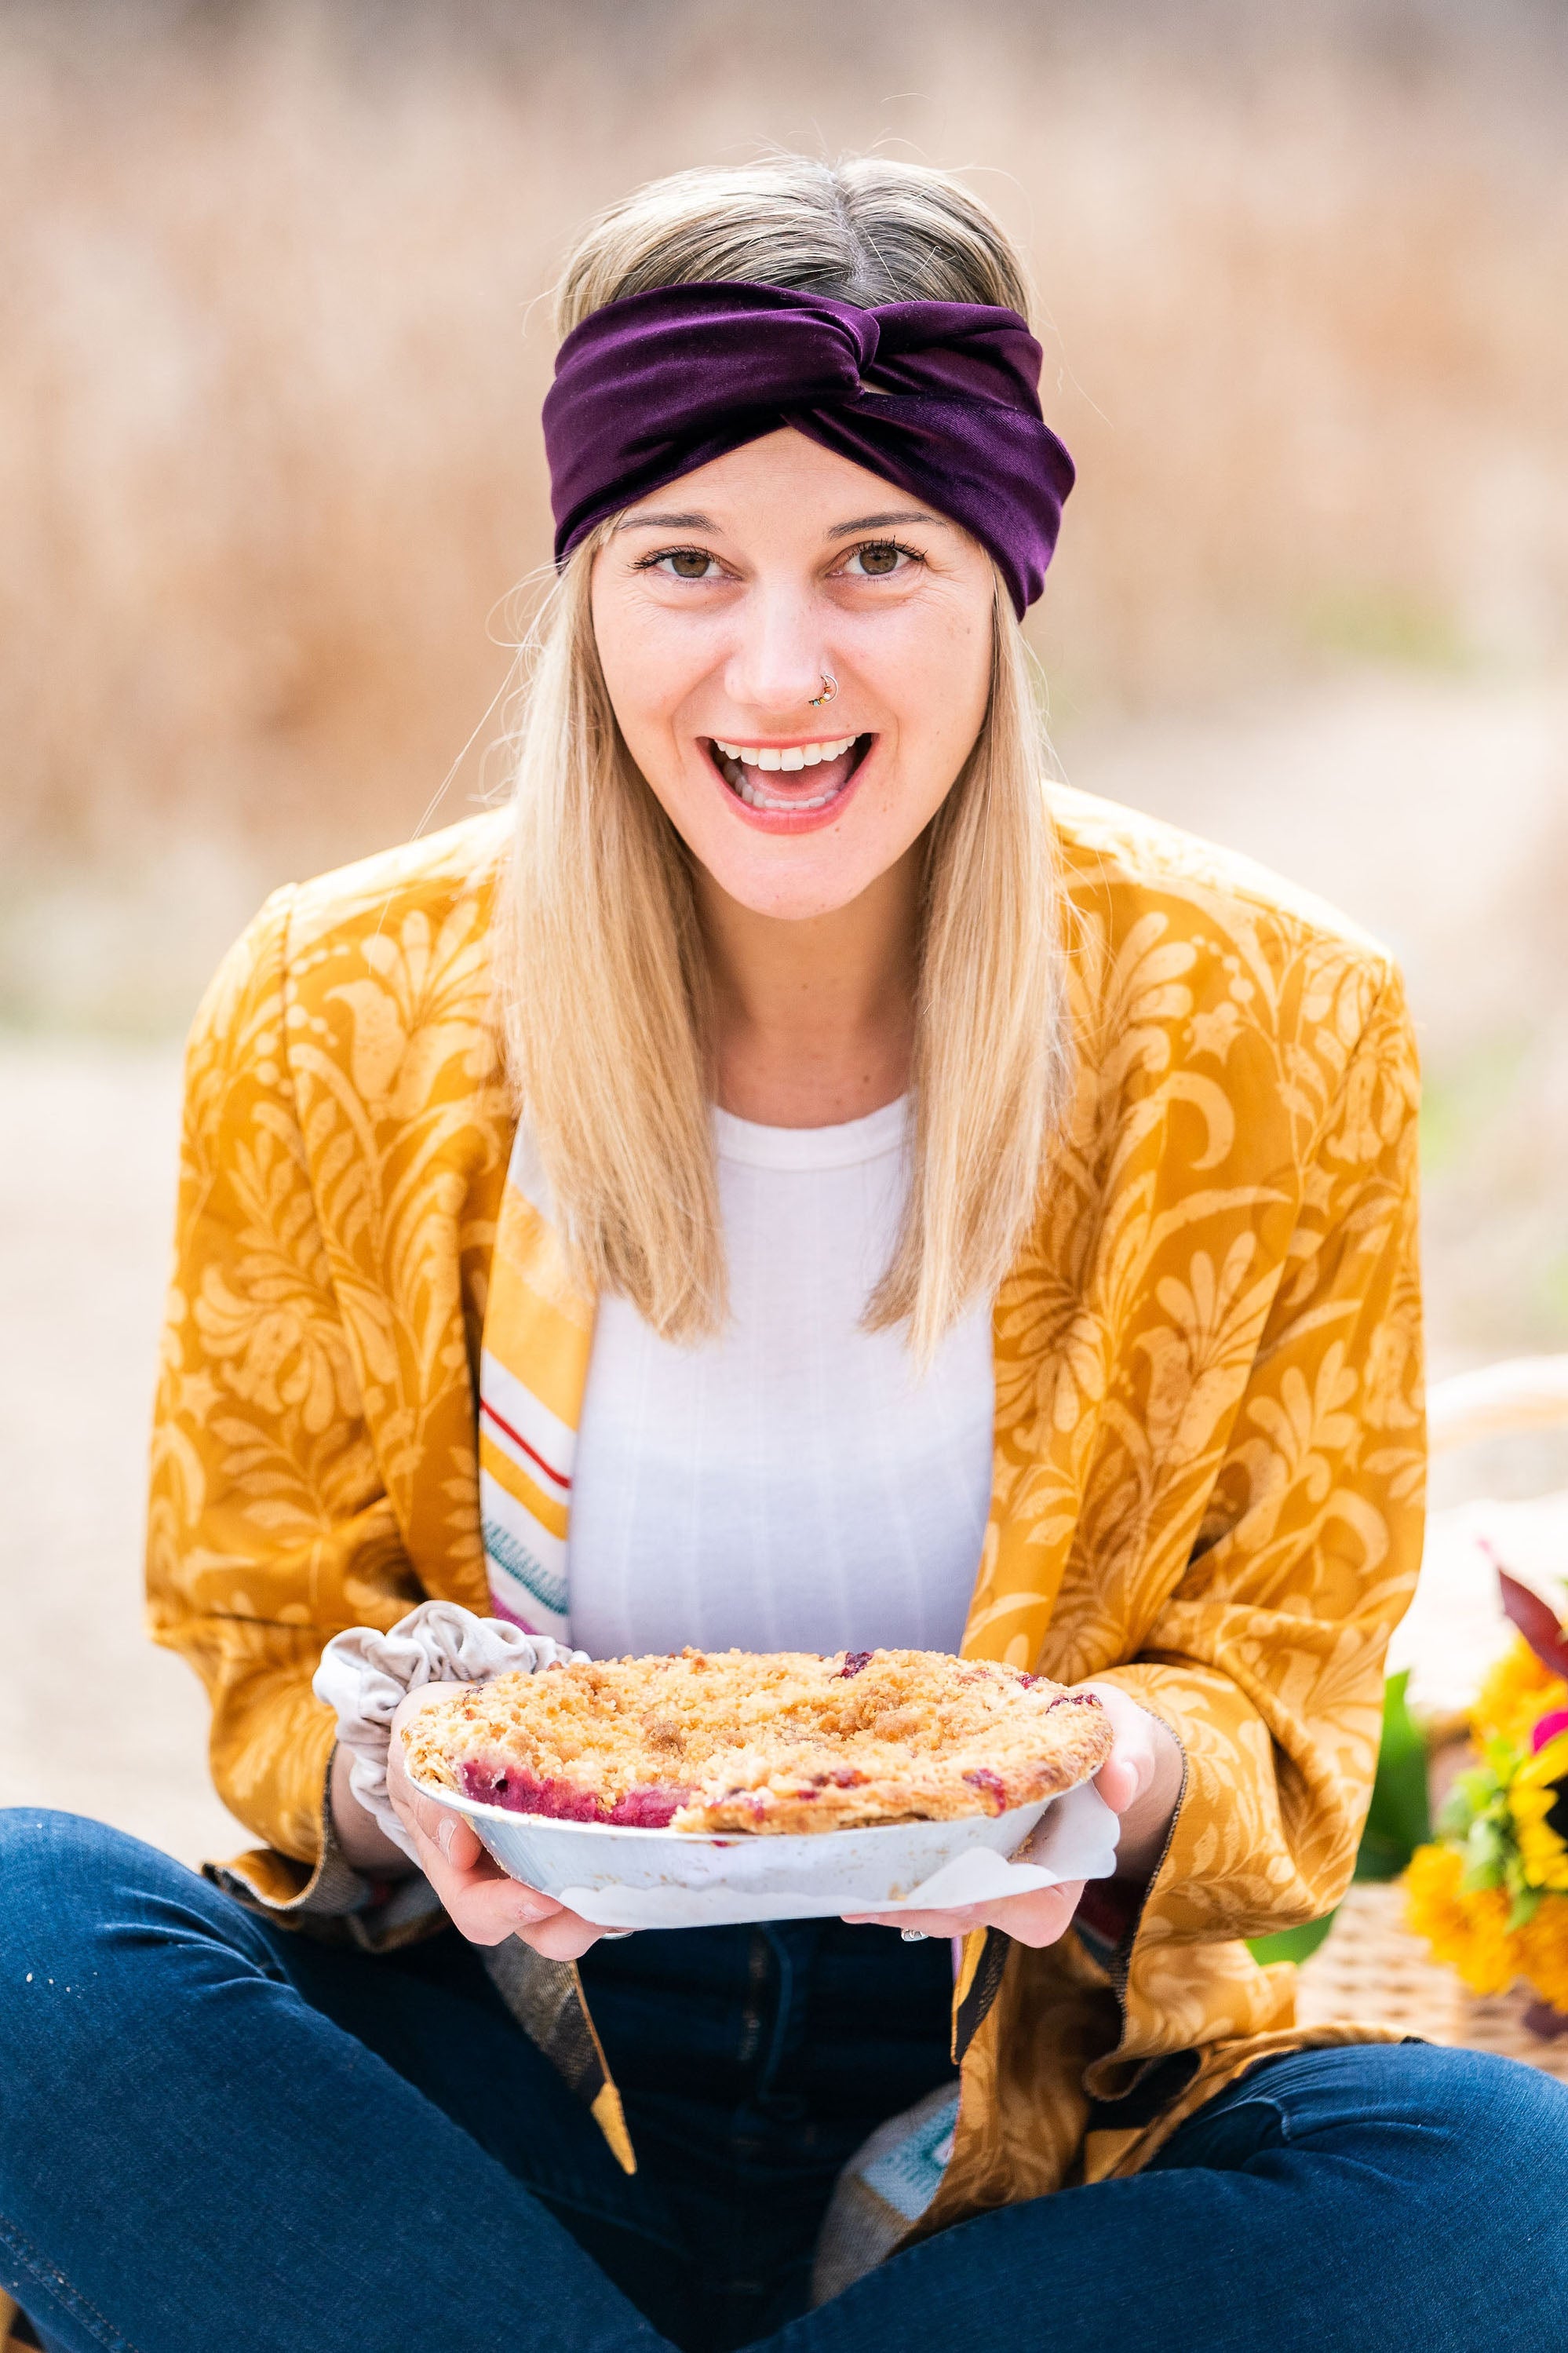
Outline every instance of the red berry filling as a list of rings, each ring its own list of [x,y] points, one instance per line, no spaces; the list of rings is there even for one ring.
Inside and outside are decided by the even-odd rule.
[[[458,1768],[463,1793],[475,1801],[547,1819],[605,1823],[618,1827],[664,1829],[692,1794],[689,1788],[646,1784],[630,1789],[607,1808],[593,1791],[560,1778],[542,1780],[520,1767],[497,1767],[474,1760],[463,1760]]]
[[[990,1801],[990,1810],[997,1815],[1006,1810],[1006,1797],[1005,1787],[1000,1776],[989,1768],[977,1767],[963,1774],[964,1781],[981,1791]]]

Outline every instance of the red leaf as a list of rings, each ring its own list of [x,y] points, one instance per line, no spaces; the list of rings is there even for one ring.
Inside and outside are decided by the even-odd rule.
[[[1554,1611],[1531,1590],[1505,1570],[1493,1547],[1482,1537],[1481,1546],[1497,1568],[1502,1606],[1508,1618],[1522,1636],[1538,1660],[1554,1675],[1568,1680],[1568,1641]]]

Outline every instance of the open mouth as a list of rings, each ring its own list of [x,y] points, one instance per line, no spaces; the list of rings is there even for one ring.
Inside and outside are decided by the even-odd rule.
[[[729,790],[748,807],[760,813],[784,816],[813,815],[830,808],[843,796],[875,738],[868,734],[827,738],[784,746],[754,745],[710,738],[709,754]]]

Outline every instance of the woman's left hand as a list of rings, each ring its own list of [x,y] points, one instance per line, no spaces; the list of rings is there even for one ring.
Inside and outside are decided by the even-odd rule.
[[[1105,1803],[1121,1817],[1117,1878],[1144,1883],[1160,1862],[1185,1771],[1182,1750],[1169,1729],[1112,1683],[1090,1681],[1074,1688],[1095,1694],[1110,1716],[1114,1746],[1093,1783]],[[1056,1886],[951,1911],[844,1915],[858,1923],[919,1930],[932,1937],[959,1937],[979,1927],[998,1927],[1021,1944],[1041,1948],[1057,1941],[1069,1926],[1083,1892],[1083,1881],[1068,1881]]]

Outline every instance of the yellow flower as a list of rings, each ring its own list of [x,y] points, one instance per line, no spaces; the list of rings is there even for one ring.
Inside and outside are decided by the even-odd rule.
[[[1437,1958],[1450,1965],[1475,1993],[1505,1992],[1524,1967],[1507,1927],[1510,1900],[1501,1889],[1462,1890],[1463,1858],[1456,1848],[1434,1843],[1416,1848],[1406,1876],[1409,1926],[1427,1940]]]
[[[1560,2010],[1568,2011],[1568,1896],[1550,1893],[1544,1896],[1532,1919],[1518,1931],[1514,1939],[1521,1973],[1541,1998]]]
[[[1509,1803],[1526,1879],[1533,1886],[1568,1893],[1568,1730],[1559,1731],[1520,1767],[1510,1787]]]
[[[1478,1694],[1471,1719],[1478,1744],[1483,1746],[1488,1737],[1500,1736],[1528,1750],[1531,1728],[1542,1715],[1568,1704],[1568,1683],[1552,1676],[1521,1637],[1486,1677]]]

